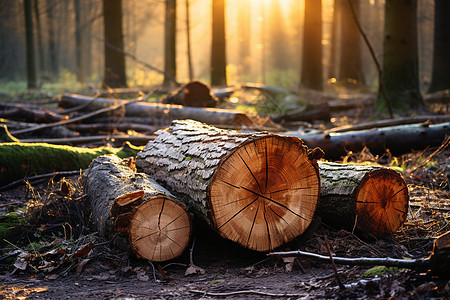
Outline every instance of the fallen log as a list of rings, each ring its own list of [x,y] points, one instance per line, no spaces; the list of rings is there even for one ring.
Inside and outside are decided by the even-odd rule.
[[[125,117],[148,117],[161,120],[161,124],[154,124],[152,125],[170,124],[171,120],[182,119],[191,119],[211,124],[220,125],[253,125],[254,122],[250,116],[243,112],[235,110],[208,108],[186,107],[179,105],[172,105],[156,103],[140,102],[130,104],[125,107]],[[59,107],[64,108],[68,108],[81,105],[88,102],[92,102],[84,109],[90,111],[95,110],[107,106],[111,106],[117,103],[121,103],[125,100],[118,100],[102,98],[98,98],[94,101],[91,100],[95,98],[79,95],[62,95],[59,101]]]
[[[127,123],[123,122],[119,123],[107,122],[109,123],[100,123],[78,124],[72,124],[67,126],[71,130],[79,132],[89,132],[91,133],[96,132],[112,132],[119,131],[126,132],[130,131],[143,132],[150,133],[151,134],[160,129],[162,129],[162,126],[155,126],[143,124],[135,123]]]
[[[209,87],[205,84],[201,82],[197,81],[191,81],[168,95],[162,102],[165,104],[176,104],[185,106],[196,107],[214,107],[218,104],[218,99],[212,94]]]
[[[319,176],[315,159],[308,157],[307,151],[300,139],[261,132],[252,134],[220,129],[190,120],[174,121],[169,129],[158,131],[155,140],[151,141],[135,159],[138,170],[143,171],[178,195],[188,204],[196,214],[219,233],[223,237],[236,242],[245,247],[259,251],[266,251],[277,247],[301,235],[309,225],[315,212],[319,193]]]
[[[39,123],[48,123],[61,121],[66,120],[69,116],[58,114],[48,110],[41,107],[34,106],[28,107],[22,104],[8,103],[4,103],[0,102],[0,118],[6,118],[18,121],[34,122]]]
[[[125,233],[127,238],[130,249],[137,257],[159,262],[169,260],[180,256],[189,244],[192,229],[191,220],[184,204],[178,201],[168,191],[144,174],[134,172],[132,161],[122,160],[114,155],[104,155],[93,160],[89,167],[83,175],[83,183],[88,202],[92,210],[92,219],[101,236],[111,238],[119,232]]]
[[[23,178],[25,180],[27,176],[31,176],[59,171],[79,170],[87,168],[93,159],[101,155],[108,154],[115,154],[123,158],[136,155],[140,148],[127,143],[121,148],[102,147],[96,148],[84,148],[55,145],[43,143],[28,143],[10,142],[8,143],[0,143],[0,185],[4,185],[16,180]]]
[[[321,195],[318,212],[324,222],[336,228],[343,228],[351,231],[354,227],[366,234],[378,237],[391,234],[401,227],[406,220],[408,210],[409,196],[406,183],[400,174],[388,168],[368,165],[346,164],[318,161],[319,171],[321,178]]]
[[[448,272],[450,268],[450,233],[449,231],[436,238],[433,245],[433,250],[430,256],[425,259],[395,259],[387,257],[385,258],[379,258],[361,257],[355,258],[333,257],[334,263],[339,264],[355,266],[373,266],[380,265],[388,267],[408,268],[421,273],[430,271],[431,275],[436,275],[448,278],[450,273]],[[324,262],[330,261],[330,257],[308,252],[298,250],[296,251],[276,252],[268,253],[267,256],[292,257],[303,257]]]
[[[436,124],[425,124],[403,125],[372,129],[368,130],[354,131],[339,133],[330,133],[310,134],[299,132],[289,132],[281,133],[282,135],[300,137],[309,148],[319,147],[324,150],[326,159],[333,160],[337,160],[347,155],[349,151],[360,152],[365,146],[374,154],[384,154],[388,148],[394,155],[403,154],[412,150],[417,150],[424,149],[428,147],[436,147],[441,145],[447,135],[450,135],[450,122]]]

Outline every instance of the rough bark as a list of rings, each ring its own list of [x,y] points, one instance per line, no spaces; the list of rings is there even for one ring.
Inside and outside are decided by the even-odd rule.
[[[287,132],[282,135],[300,137],[308,147],[319,147],[323,149],[325,153],[325,158],[332,160],[341,158],[347,155],[349,151],[360,152],[365,146],[374,154],[384,154],[388,148],[393,155],[403,154],[412,150],[424,149],[428,147],[436,147],[441,145],[445,139],[446,135],[450,135],[450,122],[438,124],[423,124],[403,125],[372,129],[339,133],[333,133],[307,134],[299,132]]]
[[[300,139],[264,133],[245,134],[237,131],[223,130],[197,122],[189,121],[174,121],[169,129],[157,132],[155,140],[147,144],[143,151],[138,154],[136,161],[136,167],[164,184],[171,190],[183,196],[184,201],[205,221],[223,237],[234,241],[248,248],[260,251],[266,251],[277,247],[302,234],[310,223],[315,212],[319,189],[319,179],[315,162],[308,157],[306,149]]]
[[[111,237],[119,232],[123,232],[127,235],[130,249],[140,258],[144,258],[153,261],[166,261],[180,256],[189,244],[192,229],[190,216],[186,209],[185,205],[176,200],[169,192],[146,175],[142,173],[135,173],[132,162],[123,160],[114,155],[105,155],[94,159],[84,174],[83,179],[88,202],[91,206],[92,212],[92,218],[101,236]]]
[[[15,180],[39,174],[50,173],[56,171],[81,170],[87,168],[92,160],[101,155],[113,153],[121,157],[126,157],[135,156],[140,149],[128,143],[123,148],[111,148],[107,147],[95,148],[84,148],[56,145],[41,143],[26,143],[11,142],[7,143],[0,143],[0,185],[6,184]]]
[[[209,87],[203,83],[198,81],[191,81],[178,89],[166,97],[163,101],[163,103],[168,104],[176,104],[185,106],[196,107],[215,107],[218,102],[218,100],[211,92]]]
[[[321,197],[318,212],[324,222],[334,227],[351,230],[355,227],[363,232],[377,237],[394,233],[406,221],[409,197],[406,183],[400,174],[390,169],[376,166],[319,162],[319,170],[321,178]]]
[[[170,124],[171,121],[177,119],[191,119],[215,125],[253,125],[254,123],[250,116],[242,112],[234,110],[207,108],[184,107],[179,105],[170,105],[155,103],[139,102],[126,105],[125,110],[125,116],[142,117],[152,117],[160,120],[158,124],[152,125],[165,124]],[[121,102],[124,100],[119,100],[100,98],[96,98],[78,95],[63,95],[59,101],[59,107],[66,108],[75,107],[86,103],[91,102],[84,110],[96,110],[107,106],[111,106]]]

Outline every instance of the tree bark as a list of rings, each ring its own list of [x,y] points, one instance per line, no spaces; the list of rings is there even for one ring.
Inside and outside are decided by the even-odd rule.
[[[334,227],[350,230],[355,227],[363,232],[377,237],[394,233],[406,221],[409,199],[408,190],[405,182],[400,174],[390,169],[374,166],[325,162],[319,162],[319,170],[321,178],[321,195],[318,212],[324,222]]]
[[[365,146],[370,150],[372,154],[384,154],[388,148],[393,155],[403,154],[412,150],[424,149],[428,147],[437,147],[441,145],[445,139],[446,135],[450,135],[450,122],[436,124],[423,124],[403,125],[372,129],[339,133],[332,133],[308,134],[297,132],[286,132],[281,135],[294,136],[301,138],[308,147],[319,147],[323,149],[325,153],[325,158],[332,160],[341,159],[351,151],[358,152],[362,150]]]
[[[81,170],[87,168],[92,160],[100,155],[109,154],[115,154],[121,157],[126,157],[135,156],[140,149],[127,143],[124,147],[120,148],[101,147],[99,148],[81,148],[77,147],[63,146],[41,143],[25,143],[11,142],[0,144],[0,185],[6,184],[15,180],[39,174],[50,173],[56,171]]]
[[[174,92],[166,97],[163,101],[163,103],[168,104],[176,104],[185,106],[196,107],[215,107],[219,100],[211,93],[210,88],[206,85],[199,81],[191,81],[178,89]]]
[[[223,130],[194,121],[174,121],[168,130],[157,132],[155,140],[149,143],[137,156],[136,165],[138,169],[150,175],[158,181],[163,182],[171,190],[181,195],[194,212],[222,236],[253,250],[264,251],[273,249],[301,235],[309,225],[315,212],[319,191],[319,177],[315,160],[308,157],[306,149],[300,139],[264,133],[245,134],[237,131]]]
[[[122,160],[114,155],[105,155],[94,159],[84,174],[83,179],[88,202],[91,206],[92,212],[92,218],[101,236],[111,237],[120,232],[126,233],[130,248],[138,257],[158,262],[172,259],[181,255],[189,244],[192,226],[190,217],[185,205],[176,200],[169,192],[146,175],[142,173],[135,173],[132,163]]]
[[[248,114],[239,111],[223,109],[206,108],[185,107],[178,105],[170,105],[155,103],[139,102],[129,104],[125,106],[125,116],[140,117],[150,117],[157,120],[157,124],[152,125],[169,124],[172,120],[179,119],[191,119],[216,125],[254,125],[254,122]],[[77,95],[63,95],[59,101],[59,106],[63,108],[69,108],[74,107],[91,102],[84,110],[96,110],[108,106],[112,106],[125,100],[117,100],[101,98],[96,98]]]
[[[37,77],[35,60],[34,41],[33,25],[32,8],[32,0],[24,0],[25,27],[26,31],[26,45],[27,77],[27,88],[37,88]]]
[[[165,75],[164,77],[163,86],[168,87],[175,85],[176,87],[176,82],[173,81],[172,78],[176,78],[176,0],[165,0],[165,19],[164,42],[164,71]]]

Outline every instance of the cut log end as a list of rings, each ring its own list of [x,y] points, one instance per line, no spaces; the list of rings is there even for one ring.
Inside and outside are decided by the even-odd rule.
[[[398,173],[389,169],[381,169],[368,173],[362,180],[356,198],[357,227],[366,233],[379,236],[391,234],[401,227],[406,220],[408,208],[408,201],[409,197],[406,183]]]
[[[180,256],[188,246],[192,229],[191,220],[184,205],[165,196],[157,196],[143,203],[137,207],[130,221],[128,232],[130,244],[133,251],[142,258],[157,262],[166,261]]]
[[[316,209],[320,183],[317,169],[309,159],[305,149],[299,139],[287,137],[283,138],[271,136],[267,136],[243,144],[224,159],[215,174],[209,189],[212,215],[219,233],[224,237],[232,240],[248,248],[259,251],[266,251],[271,250],[301,235],[309,225]]]

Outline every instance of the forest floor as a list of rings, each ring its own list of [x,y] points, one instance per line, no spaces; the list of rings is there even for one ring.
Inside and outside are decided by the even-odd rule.
[[[225,298],[246,299],[267,299],[271,298],[290,299],[442,299],[450,297],[450,283],[449,279],[404,269],[337,266],[338,276],[345,286],[340,288],[331,264],[300,258],[293,259],[274,257],[248,250],[221,238],[201,224],[195,224],[194,241],[190,249],[180,257],[167,263],[155,264],[134,257],[111,246],[108,241],[102,241],[83,227],[75,239],[74,228],[62,223],[52,225],[54,230],[46,230],[41,226],[25,226],[16,234],[29,240],[29,245],[9,247],[3,244],[0,254],[0,298],[5,299],[205,299]],[[377,239],[330,227],[317,220],[313,229],[280,250],[301,250],[328,256],[324,236],[328,239],[333,255],[344,257],[365,257],[426,258],[431,254],[434,238],[450,230],[450,177],[448,173],[450,162],[450,149],[443,149],[436,153],[434,149],[412,152],[396,157],[386,155],[378,157],[372,155],[367,151],[350,155],[347,160],[359,162],[368,161],[387,166],[397,165],[403,168],[410,195],[410,207],[407,221],[393,236]],[[11,209],[11,204],[24,214],[23,205],[55,191],[57,181],[29,186],[20,186],[0,193],[0,210]],[[81,193],[78,176],[72,176],[66,179]],[[359,121],[345,115],[346,121],[354,124]]]

